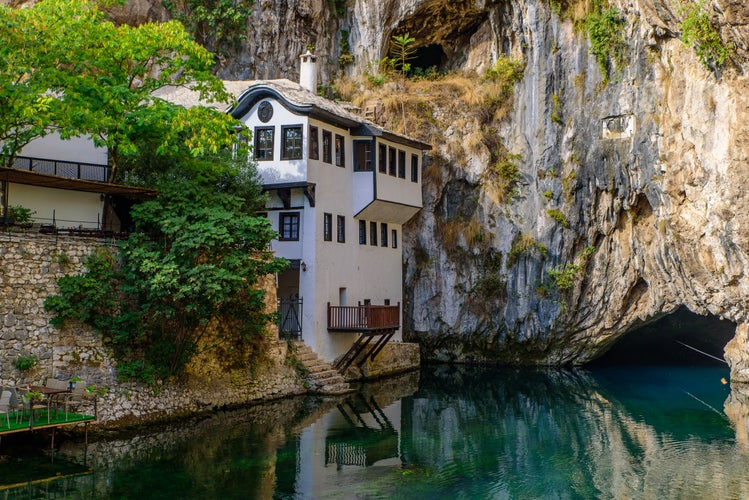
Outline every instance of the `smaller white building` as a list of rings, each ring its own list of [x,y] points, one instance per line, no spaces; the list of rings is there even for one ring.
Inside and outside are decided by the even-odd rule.
[[[121,221],[128,218],[132,199],[153,196],[154,192],[150,190],[109,183],[108,155],[105,148],[96,147],[90,137],[74,137],[63,141],[56,132],[32,141],[15,157],[11,168],[0,168],[0,213],[6,213],[11,206],[21,206],[32,211],[32,222],[41,227],[53,230],[72,230],[85,231],[91,234],[96,231],[117,233],[124,229]]]

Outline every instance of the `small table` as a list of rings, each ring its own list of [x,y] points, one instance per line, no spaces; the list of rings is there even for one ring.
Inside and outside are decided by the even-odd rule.
[[[71,393],[69,389],[54,388],[46,386],[28,385],[27,388],[29,392],[35,392],[43,394],[47,399],[48,424],[50,420],[50,413],[51,403],[54,397],[61,394],[66,394]],[[30,410],[30,416],[29,420],[30,428],[33,429],[33,408],[35,402],[42,403],[44,402],[41,400],[29,400]]]

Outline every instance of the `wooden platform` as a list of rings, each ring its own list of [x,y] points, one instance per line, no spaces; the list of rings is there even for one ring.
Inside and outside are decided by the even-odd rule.
[[[96,420],[96,416],[76,413],[68,413],[67,420],[64,412],[58,412],[52,411],[48,422],[47,414],[47,410],[38,410],[32,422],[27,416],[16,422],[16,412],[11,412],[10,417],[10,427],[8,427],[8,421],[4,415],[0,415],[0,436],[4,435],[43,429],[56,428],[81,424],[82,423],[87,424]]]

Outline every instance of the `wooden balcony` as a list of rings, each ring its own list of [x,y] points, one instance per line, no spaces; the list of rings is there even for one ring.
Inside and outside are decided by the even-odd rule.
[[[333,306],[328,302],[327,316],[328,330],[332,332],[359,332],[364,334],[397,330],[400,326],[400,302],[397,306],[379,305]]]

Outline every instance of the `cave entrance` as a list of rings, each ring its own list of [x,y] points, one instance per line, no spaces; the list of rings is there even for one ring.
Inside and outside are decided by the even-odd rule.
[[[433,44],[418,48],[415,53],[414,58],[411,62],[411,73],[426,73],[430,68],[434,67],[436,72],[440,72],[447,61],[447,57],[441,45],[437,44]]]
[[[736,324],[711,315],[703,316],[690,312],[687,308],[682,306],[676,312],[650,324],[625,334],[609,351],[588,365],[593,366],[629,365],[650,366],[661,365],[680,366],[728,366],[722,361],[724,346],[735,336]]]

